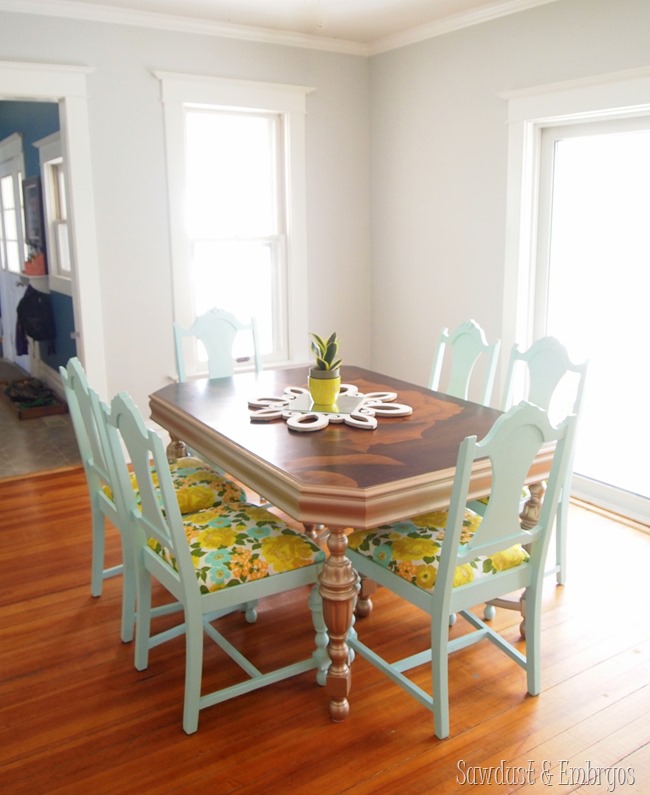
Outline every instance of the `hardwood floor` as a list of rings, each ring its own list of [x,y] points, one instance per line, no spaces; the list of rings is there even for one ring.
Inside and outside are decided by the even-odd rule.
[[[548,579],[542,637],[543,691],[537,699],[526,696],[524,672],[487,643],[456,653],[451,659],[451,739],[434,739],[431,714],[361,659],[354,662],[350,719],[338,725],[329,721],[325,694],[309,673],[202,711],[198,733],[188,737],[181,729],[184,658],[183,638],[152,651],[148,671],[136,672],[132,662],[133,648],[119,641],[120,580],[107,580],[103,597],[94,600],[89,593],[89,510],[82,470],[68,470],[0,481],[0,789],[9,795],[53,795],[61,793],[219,793],[307,793],[313,795],[465,792],[488,773],[518,779],[533,776],[534,782],[500,785],[500,792],[575,792],[592,768],[606,768],[598,784],[583,786],[584,792],[650,792],[650,536],[572,505],[568,582],[559,589]],[[276,658],[290,659],[311,646],[311,634],[305,590],[263,603],[254,627],[237,614],[222,620],[233,638],[241,640],[262,665]],[[414,648],[427,642],[427,624],[417,611],[382,589],[376,596],[374,614],[356,624],[361,636],[389,654],[394,646]],[[232,681],[238,673],[219,651],[207,645],[205,671],[210,683]],[[517,636],[518,614],[500,610],[495,620],[511,638]],[[108,540],[109,558],[118,558],[118,538],[111,530]]]

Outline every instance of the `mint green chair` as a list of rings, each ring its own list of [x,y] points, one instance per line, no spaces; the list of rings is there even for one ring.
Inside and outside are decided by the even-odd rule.
[[[468,320],[458,326],[450,333],[446,327],[441,331],[429,383],[430,389],[467,400],[473,373],[476,365],[481,357],[485,356],[485,374],[478,403],[489,405],[493,389],[500,348],[500,339],[488,344],[483,330],[475,320]],[[440,389],[440,383],[444,361],[447,355],[451,355],[451,364],[448,379],[444,388]]]
[[[541,407],[547,411],[552,421],[558,422],[571,413],[579,417],[584,391],[588,362],[576,363],[572,361],[566,348],[554,337],[547,336],[537,340],[526,350],[522,352],[516,344],[511,351],[505,380],[503,410],[508,410],[516,401],[525,400]],[[555,532],[555,561],[545,574],[556,574],[557,584],[564,584],[566,580],[567,558],[567,529],[573,467],[573,450],[571,450],[569,463],[559,499]],[[513,606],[508,604],[502,602],[501,606]]]
[[[433,712],[435,735],[441,739],[449,736],[448,655],[486,638],[526,671],[528,694],[537,695],[541,691],[540,656],[541,600],[546,554],[557,505],[566,474],[575,426],[575,417],[568,418],[559,429],[551,425],[544,410],[524,402],[499,418],[485,438],[479,443],[475,436],[466,438],[460,446],[449,511],[422,515],[370,530],[356,531],[349,536],[347,555],[356,570],[423,610],[431,624],[431,648],[398,661],[388,661],[360,641],[355,628],[350,632],[349,645],[353,653],[361,655]],[[525,655],[471,611],[470,607],[523,588],[526,592],[527,627]],[[519,518],[520,495],[531,466],[542,446],[556,441],[548,486],[538,523],[530,529],[522,529]],[[493,471],[490,499],[483,517],[467,510],[466,505],[472,467],[476,459],[489,457]],[[428,662],[432,671],[432,695],[408,678],[404,672]],[[470,633],[449,640],[449,617],[456,613],[474,628]],[[447,520],[440,525],[441,514]]]
[[[162,440],[155,431],[147,429],[134,403],[125,392],[112,400],[110,416],[97,401],[94,408],[100,420],[104,412],[110,453],[110,465],[115,482],[118,509],[129,525],[126,533],[136,571],[138,608],[135,643],[135,665],[138,670],[147,669],[150,649],[183,631],[185,635],[185,682],[183,728],[189,735],[197,730],[200,710],[234,697],[315,668],[318,684],[324,684],[329,663],[326,632],[317,580],[325,557],[324,552],[308,538],[292,529],[263,507],[240,502],[208,509],[184,518],[179,510]],[[212,622],[215,618],[243,604],[310,584],[309,602],[315,629],[315,650],[309,658],[263,673],[224,638]],[[204,632],[243,669],[248,678],[208,694],[201,694]],[[151,634],[151,579],[157,580],[182,606],[185,622],[174,630]],[[138,505],[131,487],[122,441],[129,456],[139,486],[141,499]],[[154,463],[158,483],[153,479],[150,461]]]
[[[242,332],[250,332],[252,339],[252,356],[255,372],[259,373],[262,369],[258,341],[256,320],[252,318],[249,323],[242,323],[232,314],[220,309],[214,308],[195,319],[188,329],[175,322],[173,327],[178,378],[181,383],[187,380],[184,347],[184,338],[193,338],[204,346],[207,356],[209,378],[219,378],[232,376],[234,372],[235,360],[233,356],[233,348],[237,335]],[[237,361],[247,361],[247,359]]]
[[[122,603],[121,636],[124,642],[132,641],[134,634],[135,608],[135,581],[133,576],[125,573],[123,562],[111,567],[105,567],[105,519],[109,521],[122,533],[121,521],[113,497],[113,486],[106,455],[106,443],[92,409],[93,390],[89,387],[85,372],[78,358],[73,357],[59,370],[83,465],[90,499],[92,539],[91,568],[91,594],[96,597],[102,594],[104,579],[124,574]],[[171,462],[176,497],[182,513],[190,513],[200,509],[245,499],[244,491],[238,486],[195,457],[184,457]],[[138,499],[137,484],[133,484]],[[124,558],[124,542],[122,537],[122,550]]]

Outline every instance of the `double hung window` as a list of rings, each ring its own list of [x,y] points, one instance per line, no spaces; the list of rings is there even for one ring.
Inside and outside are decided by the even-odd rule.
[[[55,133],[35,143],[39,151],[43,196],[45,231],[47,243],[48,269],[50,280],[50,287],[61,293],[71,295],[72,262],[70,249],[66,181],[60,133]]]
[[[163,85],[170,198],[170,217],[175,321],[187,327],[199,315],[214,307],[232,312],[241,322],[256,319],[263,364],[285,363],[299,358],[304,351],[306,337],[306,279],[304,185],[304,117],[307,88],[157,73]],[[187,370],[199,374],[206,369],[200,350],[196,350]]]
[[[23,237],[23,204],[22,191],[23,169],[22,138],[16,133],[0,143],[0,266],[3,271],[17,274],[21,272],[24,261],[27,257],[27,250]]]

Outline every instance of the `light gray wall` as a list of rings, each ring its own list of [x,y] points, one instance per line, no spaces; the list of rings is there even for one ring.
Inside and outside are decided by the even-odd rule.
[[[368,60],[361,57],[139,28],[0,12],[0,60],[75,64],[93,68],[87,82],[93,177],[97,224],[108,393],[128,389],[144,411],[148,394],[175,372],[172,338],[172,294],[166,188],[163,113],[158,82],[150,73],[155,70],[314,86],[306,101],[309,328],[325,335],[337,329],[348,363],[369,364],[369,245]]]
[[[89,65],[89,117],[109,392],[127,388],[144,408],[147,394],[173,373],[171,278],[166,197],[163,115],[153,69],[315,86],[307,101],[307,201],[310,329],[339,331],[345,360],[424,383],[431,364],[433,341],[441,327],[475,316],[492,338],[501,334],[503,275],[507,165],[506,102],[497,95],[504,91],[649,65],[650,3],[646,0],[559,0],[553,3],[366,59],[360,57],[187,34],[0,12],[0,59]]]
[[[502,92],[642,67],[650,66],[650,2],[646,0],[563,0],[376,56],[371,61],[371,81],[372,331],[372,367],[423,384],[429,376],[434,339],[443,325],[453,326],[473,316],[492,339],[501,336],[502,314],[513,310],[503,306],[503,264],[504,260],[508,131],[506,123],[507,102],[498,96]]]

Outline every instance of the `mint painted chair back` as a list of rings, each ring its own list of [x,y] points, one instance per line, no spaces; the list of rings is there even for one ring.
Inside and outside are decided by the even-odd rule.
[[[233,349],[237,335],[242,332],[250,332],[252,340],[252,355],[255,372],[259,373],[262,369],[258,341],[256,321],[253,317],[249,323],[242,323],[233,314],[214,308],[197,318],[189,328],[184,328],[174,322],[174,334],[176,362],[179,381],[183,383],[187,379],[184,349],[184,339],[193,337],[204,346],[207,355],[209,379],[233,376],[235,361],[233,354]]]
[[[122,595],[121,638],[126,642],[133,640],[135,617],[135,580],[132,567],[128,571],[123,533],[123,520],[117,508],[114,497],[114,484],[109,463],[105,430],[93,408],[94,403],[101,405],[101,401],[95,391],[89,386],[85,372],[78,358],[74,357],[69,360],[66,366],[59,369],[84,469],[90,498],[92,543],[91,564],[91,594],[96,597],[102,594],[103,580],[123,573]],[[241,488],[198,459],[191,457],[185,457],[171,462],[176,496],[180,511],[187,513],[220,504],[243,500],[245,495]],[[105,568],[105,522],[106,518],[121,533],[122,563]],[[131,482],[135,500],[139,499],[136,482]]]
[[[353,566],[363,575],[383,585],[427,613],[431,622],[431,649],[391,663],[361,642],[353,629],[348,643],[354,652],[361,655],[433,712],[435,735],[442,739],[449,735],[448,657],[451,652],[487,638],[526,671],[528,693],[538,695],[541,689],[540,625],[544,561],[575,430],[575,417],[568,418],[558,429],[551,425],[543,409],[524,402],[499,418],[482,442],[468,436],[460,446],[449,511],[427,514],[367,531],[356,531],[349,536],[347,553]],[[472,612],[470,607],[523,588],[526,592],[528,630],[524,654]],[[523,530],[519,517],[520,494],[531,466],[542,446],[556,441],[546,495],[537,525]],[[484,516],[467,525],[466,504],[473,462],[488,456],[493,472],[490,499]],[[431,663],[433,696],[404,675],[406,671],[425,663]],[[474,628],[470,633],[449,638],[449,617],[457,613]]]
[[[448,379],[443,391],[447,394],[467,400],[475,367],[481,356],[485,357],[485,373],[483,382],[478,394],[478,402],[484,405],[489,405],[493,389],[500,348],[500,339],[488,344],[483,330],[475,320],[468,320],[458,326],[450,333],[446,327],[441,331],[429,385],[431,390],[439,390],[444,361],[447,354],[451,354],[451,364]]]
[[[119,530],[119,519],[116,506],[111,496],[111,481],[105,454],[105,445],[93,414],[91,404],[91,393],[84,370],[77,357],[70,359],[65,367],[60,366],[59,370],[85,474],[90,500],[92,531],[91,576],[91,594],[96,597],[102,594],[103,580],[123,573],[123,563],[105,568],[105,522],[106,518]],[[133,618],[135,610],[135,583],[124,581],[123,586],[121,637],[126,642],[133,639]]]
[[[136,624],[135,666],[139,671],[147,668],[150,649],[179,632],[151,635],[151,579],[156,579],[183,606],[184,622],[178,630],[185,633],[185,678],[183,728],[189,735],[197,730],[200,710],[236,696],[315,668],[318,684],[324,684],[328,666],[327,637],[317,583],[325,552],[303,535],[293,530],[266,509],[246,503],[238,503],[205,510],[183,519],[178,507],[162,441],[155,431],[147,429],[134,403],[125,392],[113,398],[107,424],[111,463],[118,483],[120,511],[130,520],[129,534],[137,567],[138,620]],[[217,617],[253,600],[301,587],[311,585],[309,600],[315,631],[315,650],[309,658],[264,674],[225,639],[212,622]],[[201,694],[204,632],[243,669],[249,678],[207,694]],[[124,444],[139,486],[141,499],[139,504],[135,502],[121,440]],[[150,460],[156,469],[158,484],[154,482]]]
[[[557,339],[551,336],[545,336],[535,341],[527,350],[523,351],[515,343],[510,355],[505,379],[503,409],[506,410],[516,403],[523,399],[540,406],[549,412],[552,420],[560,420],[572,412],[578,415],[582,400],[588,362],[574,363],[571,359],[567,350]],[[562,381],[566,383],[566,388],[561,390]]]
[[[588,362],[573,363],[566,348],[554,337],[548,336],[536,340],[527,350],[521,351],[516,344],[511,351],[504,387],[504,411],[517,401],[525,400],[541,407],[547,411],[552,421],[558,422],[571,413],[579,417],[584,391]],[[548,570],[547,574],[555,573],[558,584],[564,584],[566,577],[566,538],[573,466],[573,449],[558,505],[556,528],[556,546],[555,565]]]

